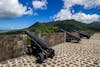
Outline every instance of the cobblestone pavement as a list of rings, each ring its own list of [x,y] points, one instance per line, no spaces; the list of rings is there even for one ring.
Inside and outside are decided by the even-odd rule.
[[[0,67],[100,67],[100,34],[94,34],[96,35],[92,36],[92,38],[88,40],[89,39],[81,39],[83,40],[79,43],[65,43],[57,45],[53,47],[52,47],[55,51],[56,55],[53,59],[47,58],[49,59],[45,60],[43,64],[36,64],[35,61],[35,57],[31,56],[27,56],[27,55],[13,59],[8,60],[0,63]]]

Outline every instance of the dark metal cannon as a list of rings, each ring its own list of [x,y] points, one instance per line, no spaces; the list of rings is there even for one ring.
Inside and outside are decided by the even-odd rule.
[[[59,29],[61,30],[59,31],[66,32],[66,40],[67,42],[71,42],[74,41],[74,43],[78,43],[81,39],[79,35],[80,34],[75,35],[62,29]]]
[[[72,42],[73,40],[76,44],[77,43],[81,40],[78,34],[77,36],[72,34],[73,33],[67,32],[66,33],[66,41],[68,42]]]
[[[82,31],[78,31],[78,33],[79,33],[81,38],[86,37],[88,40],[93,34],[90,32]]]
[[[31,39],[31,46],[29,47],[28,48],[27,54],[30,55],[34,55],[35,56],[37,60],[35,61],[38,63],[42,63],[45,59],[49,58],[53,58],[55,54],[54,50],[52,48],[51,49],[49,45],[51,45],[49,43],[45,41],[34,35],[29,31],[25,31],[25,32]]]

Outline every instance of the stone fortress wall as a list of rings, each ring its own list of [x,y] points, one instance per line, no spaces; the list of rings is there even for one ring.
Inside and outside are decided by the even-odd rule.
[[[2,61],[13,58],[18,57],[24,55],[25,55],[27,44],[27,35],[23,34],[24,35],[20,34],[14,34],[12,35],[0,35],[0,61]],[[61,33],[57,33],[45,34],[38,34],[38,37],[44,40],[49,42],[50,44],[50,46],[54,46],[55,44],[59,44],[65,42],[66,40],[66,33],[62,32]]]

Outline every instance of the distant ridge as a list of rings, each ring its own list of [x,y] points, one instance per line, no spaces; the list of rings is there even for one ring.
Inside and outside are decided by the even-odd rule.
[[[100,22],[94,22],[90,24],[89,24],[91,29],[95,30],[96,31],[100,31]]]
[[[17,34],[18,33],[22,33],[23,31],[24,30],[30,30],[34,32],[35,33],[52,33],[56,32],[60,29],[63,29],[67,31],[71,32],[75,30],[79,30],[90,31],[100,32],[100,22],[95,22],[88,24],[77,21],[72,19],[73,20],[56,21],[50,22],[45,23],[47,22],[43,23],[39,22],[37,22],[29,27],[24,29],[18,30],[15,30],[7,32],[8,33],[12,34],[13,33]]]
[[[63,29],[67,31],[81,30],[90,31],[95,31],[95,29],[91,27],[91,24],[86,24],[72,19],[72,20],[56,21],[45,23],[36,22],[36,23],[28,28],[28,29],[38,33],[42,33],[45,32],[43,33],[47,32],[45,33],[54,32],[57,30],[62,28]],[[99,22],[98,21],[98,23],[99,23]],[[99,24],[99,26],[100,26],[100,25]],[[96,31],[97,31],[97,30],[96,29]]]

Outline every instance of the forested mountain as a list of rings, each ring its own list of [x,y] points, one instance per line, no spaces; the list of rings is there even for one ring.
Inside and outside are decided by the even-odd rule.
[[[100,31],[100,22],[96,22],[89,24],[87,24],[73,20],[65,20],[63,21],[56,21],[45,23],[40,23],[38,22],[28,28],[28,29],[33,31],[37,33],[50,33],[55,32],[60,29],[64,29],[64,30],[68,31],[72,32],[70,31],[78,30],[91,31],[98,31],[96,32]]]
[[[94,30],[95,31],[100,32],[100,22],[95,22],[90,24],[89,23],[90,28]]]
[[[90,24],[87,24],[73,20],[65,20],[63,21],[56,21],[44,23],[43,22],[41,23],[42,22],[37,22],[29,27],[24,29],[18,30],[14,30],[6,32],[8,34],[10,34],[15,33],[15,34],[19,33],[23,33],[23,30],[30,30],[37,34],[38,33],[52,33],[56,32],[60,29],[63,29],[70,32],[75,30],[79,31],[77,30],[91,31],[100,32],[100,22],[94,22]]]

